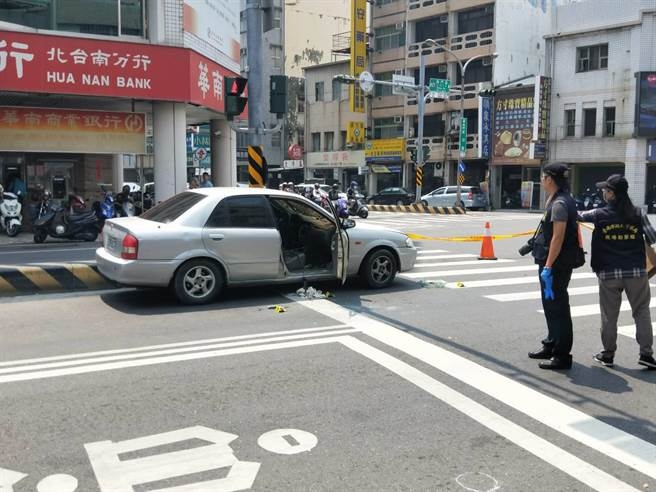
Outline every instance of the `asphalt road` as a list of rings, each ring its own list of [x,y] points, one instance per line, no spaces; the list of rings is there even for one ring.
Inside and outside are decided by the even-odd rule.
[[[217,303],[199,309],[180,306],[165,292],[148,290],[28,297],[0,301],[6,322],[0,326],[0,489],[43,492],[137,490],[157,490],[194,484],[193,490],[438,490],[455,491],[650,490],[656,487],[656,429],[653,422],[655,372],[637,367],[637,345],[629,336],[621,335],[615,370],[595,366],[590,356],[599,348],[598,315],[594,313],[594,280],[584,275],[571,285],[582,290],[571,298],[575,319],[574,368],[562,373],[540,371],[525,353],[536,348],[546,329],[539,305],[535,267],[515,253],[527,236],[494,240],[497,261],[478,261],[480,243],[444,239],[482,233],[484,222],[490,219],[493,235],[527,232],[540,219],[536,214],[497,214],[423,221],[387,215],[371,219],[390,224],[402,220],[403,230],[425,236],[418,266],[385,291],[368,291],[354,281],[341,288],[331,284],[315,286],[335,292],[334,299],[304,301],[293,295],[297,285],[279,291],[259,288],[231,290]],[[619,325],[630,326],[630,314],[623,310]],[[437,279],[448,285],[435,289]],[[269,308],[283,305],[284,313]],[[590,273],[587,266],[576,273]]]

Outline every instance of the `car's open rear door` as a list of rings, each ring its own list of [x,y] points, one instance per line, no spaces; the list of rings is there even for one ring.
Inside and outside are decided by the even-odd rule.
[[[336,249],[335,274],[338,279],[340,279],[342,284],[346,282],[348,268],[349,248],[349,238],[346,230],[342,227],[342,223],[337,211],[337,210],[332,201],[328,201],[331,211],[337,226],[336,232],[334,240]]]

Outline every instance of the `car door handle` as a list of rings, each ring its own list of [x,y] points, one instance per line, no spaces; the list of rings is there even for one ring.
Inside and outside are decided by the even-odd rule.
[[[221,240],[224,238],[224,234],[216,233],[210,233],[209,236],[212,240],[217,241]]]

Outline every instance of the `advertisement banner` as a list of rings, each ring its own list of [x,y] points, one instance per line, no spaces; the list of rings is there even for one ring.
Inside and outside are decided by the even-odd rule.
[[[42,151],[121,154],[122,153],[145,154],[145,115],[141,113],[131,113],[45,108],[11,107],[0,107],[0,148],[6,151]]]
[[[351,0],[351,36],[350,71],[352,76],[358,78],[362,72],[366,70],[367,55],[366,48],[366,0]],[[355,113],[365,113],[365,95],[358,83],[349,85],[350,105],[350,110]]]
[[[0,31],[0,71],[1,89],[9,91],[117,97],[135,99],[190,102],[224,113],[223,76],[235,76],[232,72],[203,56],[188,49],[144,44]],[[187,73],[189,77],[172,76]]]
[[[405,154],[405,139],[380,139],[378,140],[367,141],[365,144],[365,159],[367,162],[386,161],[402,161]]]
[[[533,124],[533,137],[534,145],[531,146],[530,158],[537,159],[542,159],[546,157],[546,147],[548,142],[550,118],[551,90],[551,77],[537,76],[534,91],[534,99],[535,103],[534,107]]]
[[[479,139],[478,158],[489,158],[491,154],[492,120],[492,98],[488,97],[480,97],[479,102],[480,110],[478,115],[479,119],[478,125]]]
[[[635,134],[640,137],[643,136],[652,137],[656,136],[656,72],[640,72],[636,74],[637,80],[637,88],[636,92],[637,98],[635,124]]]
[[[534,106],[534,91],[533,87],[529,87],[501,92],[497,92],[494,109],[494,127],[492,139],[493,153],[493,163],[522,163],[519,161],[530,161],[529,153],[533,132]]]
[[[530,181],[522,181],[520,190],[521,198],[521,204],[522,208],[526,208],[531,209],[532,205],[533,192],[534,182]]]
[[[199,49],[212,58],[234,72],[240,72],[240,39],[239,24],[240,20],[239,3],[232,0],[184,0],[183,11],[183,27],[185,35],[194,37],[197,42],[185,42],[185,46],[192,48],[198,48],[198,40],[210,48],[210,51]],[[215,57],[210,54],[211,50],[216,50],[223,56]]]

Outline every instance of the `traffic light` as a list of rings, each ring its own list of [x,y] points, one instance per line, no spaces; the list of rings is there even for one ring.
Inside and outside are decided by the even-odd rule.
[[[287,77],[283,75],[271,75],[270,80],[270,113],[275,113],[278,117],[282,117],[287,111]]]
[[[482,97],[494,97],[495,93],[496,95],[496,90],[492,89],[485,89],[480,91],[479,92],[479,96]]]
[[[417,148],[415,147],[410,149],[411,161],[415,163],[417,163]]]
[[[248,80],[242,77],[224,77],[224,87],[226,92],[225,103],[225,112],[228,120],[232,120],[236,116],[242,113],[247,103],[248,97],[242,94],[246,88]]]
[[[423,148],[423,161],[425,162],[429,160],[430,154],[430,146],[426,145],[425,145],[421,148]]]

